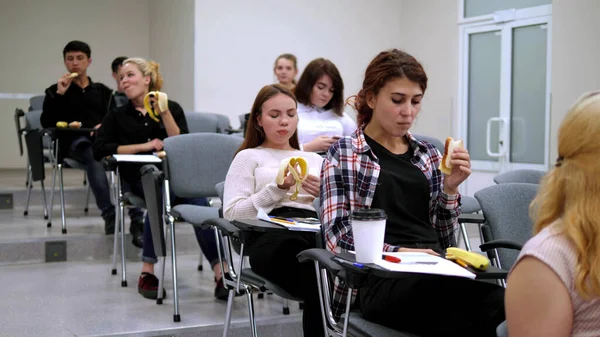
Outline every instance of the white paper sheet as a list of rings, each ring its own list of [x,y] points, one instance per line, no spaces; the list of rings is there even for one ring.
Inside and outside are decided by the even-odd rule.
[[[264,209],[259,208],[257,216],[258,219],[277,224],[289,228],[290,230],[311,231],[315,232],[320,231],[320,224],[312,224],[294,221],[293,220],[293,224],[289,224],[271,219]]]
[[[477,275],[451,261],[439,257],[424,253],[416,252],[396,252],[394,253],[382,253],[385,255],[394,256],[400,258],[402,262],[396,263],[390,262],[383,260],[376,262],[376,264],[386,269],[393,271],[431,274],[464,277],[474,279]],[[424,263],[436,263],[434,264],[422,264]]]
[[[113,156],[117,161],[118,162],[126,162],[147,163],[161,163],[162,161],[161,159],[154,155],[134,154],[118,154]]]

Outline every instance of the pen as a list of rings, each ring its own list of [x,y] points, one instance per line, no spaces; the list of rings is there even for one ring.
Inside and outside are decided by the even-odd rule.
[[[401,259],[397,257],[388,255],[383,254],[385,255],[382,255],[382,259],[389,262],[396,263],[400,263],[401,261]]]
[[[459,259],[456,259],[455,262],[461,266],[465,268],[468,268],[468,265],[466,263]]]
[[[351,262],[343,259],[341,258],[335,258],[335,262],[336,261],[339,263],[344,264],[351,265],[358,268],[363,269],[364,267],[364,265],[360,263],[355,262]]]
[[[270,219],[274,221],[289,224],[295,224],[294,220],[282,218],[276,217],[271,217]]]

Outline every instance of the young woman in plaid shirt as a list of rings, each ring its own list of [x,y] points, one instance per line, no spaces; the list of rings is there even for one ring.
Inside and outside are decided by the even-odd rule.
[[[366,70],[362,88],[355,98],[354,106],[357,111],[358,130],[349,137],[343,138],[330,148],[323,163],[321,178],[321,219],[324,227],[327,248],[334,252],[354,249],[351,224],[348,216],[357,208],[370,207],[383,209],[387,216],[384,251],[417,251],[438,255],[450,245],[457,223],[460,207],[459,185],[470,175],[470,157],[466,150],[457,148],[451,156],[453,165],[451,175],[444,176],[438,168],[441,158],[440,153],[429,143],[416,139],[409,131],[420,110],[427,83],[427,77],[420,63],[409,54],[395,50],[381,52],[370,64]],[[504,288],[492,284],[466,279],[420,274],[406,274],[400,278],[388,279],[371,276],[359,291],[355,302],[366,319],[389,327],[423,336],[495,336],[495,327],[504,320]],[[336,284],[332,309],[337,316],[343,312],[347,291],[343,286]]]

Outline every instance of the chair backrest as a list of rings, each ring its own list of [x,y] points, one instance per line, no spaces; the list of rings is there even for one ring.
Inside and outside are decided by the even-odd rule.
[[[217,195],[221,201],[221,202],[223,201],[224,191],[224,187],[225,183],[223,180],[215,185],[215,188]]]
[[[227,130],[230,130],[231,128],[229,117],[226,116],[221,114],[215,113],[205,113],[207,114],[215,116],[217,119],[217,132],[220,133],[227,133]]]
[[[217,117],[212,114],[207,113],[193,112],[185,112],[185,116],[189,131],[189,133],[217,133],[219,129],[218,128],[218,121]]]
[[[30,98],[30,104],[29,111],[36,110],[42,110],[43,108],[43,104],[45,97],[44,95],[40,95],[38,96],[34,96]]]
[[[420,140],[425,141],[435,146],[438,151],[443,154],[444,150],[444,143],[440,140],[436,138],[422,135],[419,135],[413,134],[414,137]]]
[[[546,171],[526,169],[522,169],[520,170],[515,170],[502,173],[494,177],[493,179],[496,184],[515,183],[521,183],[540,184],[541,180],[547,173]]]
[[[215,185],[225,180],[226,175],[235,153],[244,140],[240,137],[213,133],[194,133],[165,138],[164,147],[166,154],[170,186],[175,195],[188,198],[197,197],[211,197],[216,196]]]
[[[26,123],[25,128],[30,130],[34,130],[41,129],[42,127],[40,117],[41,119],[42,110],[31,110],[33,111],[28,111],[25,115]]]
[[[532,231],[533,223],[529,215],[529,206],[537,194],[539,185],[534,184],[512,183],[494,185],[483,189],[475,193],[475,197],[478,201],[486,221],[485,226],[488,226],[491,237],[486,237],[484,231],[484,241],[496,240],[501,239],[514,241],[518,243],[523,244],[532,237]],[[518,255],[517,251],[505,249],[501,249],[498,254],[501,264],[504,269],[510,268],[514,263]]]

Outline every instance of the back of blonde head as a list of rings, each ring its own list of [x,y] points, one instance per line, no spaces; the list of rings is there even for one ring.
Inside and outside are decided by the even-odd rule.
[[[133,58],[129,58],[123,61],[123,65],[128,63],[132,63],[136,65],[141,72],[143,76],[149,76],[150,78],[149,91],[161,91],[163,83],[163,78],[159,71],[159,64],[153,61],[148,61],[142,58],[134,57]]]
[[[600,295],[600,94],[594,92],[581,97],[566,115],[560,127],[558,135],[558,156],[556,167],[550,171],[541,183],[540,191],[530,207],[534,221],[534,233],[537,233],[557,220],[558,228],[576,248],[578,262],[576,267],[575,288],[584,299]]]

